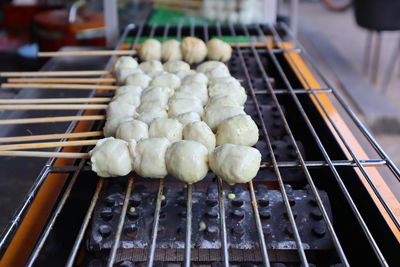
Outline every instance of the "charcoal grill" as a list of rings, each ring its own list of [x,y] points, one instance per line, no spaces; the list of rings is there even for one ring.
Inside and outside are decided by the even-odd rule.
[[[163,180],[149,180],[136,176],[102,179],[90,172],[85,160],[78,160],[71,164],[55,164],[55,159],[50,159],[39,176],[25,201],[1,236],[2,263],[22,262],[29,266],[292,266],[399,266],[400,261],[398,256],[400,233],[398,200],[395,195],[400,177],[399,170],[346,103],[344,99],[323,74],[302,46],[291,34],[285,24],[273,25],[197,25],[183,26],[131,25],[126,28],[117,48],[129,37],[133,38],[132,48],[140,43],[143,37],[181,38],[187,36],[196,36],[206,41],[213,36],[227,36],[235,43],[233,57],[227,64],[233,76],[241,80],[249,95],[245,108],[260,128],[260,140],[256,145],[263,155],[262,167],[256,178],[249,184],[229,186],[210,173],[203,181],[193,185],[185,185],[170,177]],[[28,211],[40,195],[39,190],[48,176],[55,174],[69,174],[65,185],[38,238],[31,242],[32,247],[26,258],[12,259],[7,255],[18,253],[18,246],[12,246]],[[73,122],[67,131],[73,132],[81,123]],[[100,129],[102,123],[91,126],[93,131]],[[239,44],[239,40],[245,38],[247,44]],[[112,56],[107,65],[108,69],[114,60]],[[392,181],[390,188],[386,181]]]

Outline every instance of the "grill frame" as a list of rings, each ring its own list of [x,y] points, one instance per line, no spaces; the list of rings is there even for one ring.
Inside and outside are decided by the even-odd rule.
[[[367,226],[352,200],[340,175],[336,169],[338,166],[355,167],[359,169],[364,177],[375,191],[375,195],[379,198],[380,194],[364,167],[388,167],[396,179],[400,180],[400,171],[380,147],[366,128],[352,111],[341,96],[310,58],[306,51],[291,34],[285,24],[279,23],[279,30],[283,31],[285,36],[289,36],[291,41],[297,47],[291,48],[269,48],[266,40],[266,50],[287,85],[287,89],[275,90],[269,82],[268,76],[261,62],[259,53],[254,45],[255,41],[253,37],[249,36],[251,41],[250,49],[254,55],[261,70],[264,70],[263,76],[268,86],[265,92],[255,92],[252,85],[251,79],[239,45],[234,48],[242,59],[242,67],[245,71],[248,80],[251,97],[258,108],[257,93],[269,93],[279,108],[279,101],[276,95],[281,94],[289,95],[299,106],[297,106],[307,123],[307,127],[311,130],[313,126],[302,106],[301,102],[296,102],[298,95],[308,94],[318,100],[318,104],[341,139],[351,155],[353,159],[345,160],[332,160],[326,151],[315,130],[313,137],[324,156],[326,161],[312,162],[306,162],[302,156],[282,110],[280,112],[282,120],[286,121],[285,125],[300,161],[286,162],[278,162],[274,155],[265,124],[258,109],[258,115],[261,119],[263,136],[265,137],[271,157],[271,162],[267,162],[278,177],[278,181],[290,222],[293,228],[298,249],[299,258],[304,266],[308,266],[307,258],[300,238],[280,172],[280,168],[291,166],[300,166],[304,172],[327,224],[339,256],[345,266],[349,264],[339,241],[336,236],[333,226],[326,213],[308,168],[313,167],[329,167],[350,203],[354,211],[382,266],[388,265]],[[54,224],[68,197],[79,174],[84,168],[85,161],[80,161],[79,166],[52,167],[55,159],[50,159],[43,170],[38,181],[19,211],[6,235],[2,235],[1,249],[5,248],[4,244],[12,237],[12,232],[16,230],[20,221],[39,189],[42,181],[52,172],[69,172],[73,174],[66,189],[51,218],[40,238],[28,262],[27,266],[33,266]],[[362,134],[367,138],[371,147],[375,149],[381,158],[374,159],[359,159],[318,97],[318,94],[331,95],[349,115]],[[318,88],[308,89],[297,89],[292,87],[275,54],[303,53],[314,69],[327,86],[322,90]],[[66,266],[72,266],[91,217],[92,212],[105,181],[102,177],[98,183],[90,205]],[[221,233],[223,262],[224,266],[229,266],[229,256],[224,209],[224,194],[222,190],[222,180],[218,179],[220,216],[221,220]],[[260,249],[263,260],[265,266],[270,266],[267,246],[263,234],[255,196],[253,183],[249,182],[249,187],[257,229],[259,234]],[[154,222],[148,262],[148,266],[153,266],[158,224],[164,180],[160,180],[154,216]],[[115,259],[122,227],[126,212],[127,202],[134,178],[129,178],[124,206],[121,215],[120,225],[109,258],[108,266],[112,266]],[[192,188],[190,184],[187,188],[187,229],[191,229],[191,198]],[[185,266],[190,266],[190,242],[191,232],[187,231],[185,239]],[[274,26],[267,25],[270,34],[279,46],[287,46]],[[125,31],[117,47],[123,43],[130,31],[137,28],[131,24]],[[136,46],[145,26],[141,24],[138,28],[137,34],[132,46]],[[232,37],[236,38],[237,34],[233,25],[228,25]],[[157,30],[157,26],[152,25],[148,37],[152,37]],[[177,27],[176,37],[180,38],[182,34],[182,24]],[[195,35],[196,26],[192,24],[189,29],[190,35]],[[204,25],[204,32],[205,40],[209,38],[208,26]],[[257,37],[265,39],[263,30],[259,27]],[[72,122],[67,132],[72,132],[78,122]],[[169,27],[168,24],[163,31],[164,40],[168,35]],[[222,35],[221,25],[217,24],[216,29],[218,35]],[[388,205],[382,196],[381,200],[383,206]],[[247,26],[242,26],[244,32],[249,33]],[[107,65],[109,69],[114,58],[112,57]],[[390,207],[386,210],[390,215]]]

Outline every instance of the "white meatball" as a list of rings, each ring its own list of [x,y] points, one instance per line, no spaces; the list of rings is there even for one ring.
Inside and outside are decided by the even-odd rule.
[[[124,102],[133,106],[136,108],[140,105],[141,101],[141,98],[139,94],[127,92],[122,94],[122,93],[117,95],[113,97],[112,102]]]
[[[115,96],[122,95],[126,95],[127,93],[131,95],[138,95],[140,96],[142,92],[142,87],[131,85],[126,85],[124,86],[118,87],[115,92]]]
[[[139,68],[144,72],[146,73],[152,71],[163,71],[163,67],[162,63],[158,60],[148,60],[150,61],[145,61],[139,64]]]
[[[136,74],[129,75],[126,80],[126,85],[139,86],[137,87],[145,88],[149,86],[151,79],[149,76],[143,73],[134,73]]]
[[[208,78],[209,80],[213,79],[218,78],[230,77],[230,73],[228,69],[223,67],[218,67],[214,68],[205,72],[205,74]]]
[[[183,126],[187,125],[189,123],[194,122],[202,120],[201,119],[199,114],[195,112],[185,112],[187,113],[183,113],[175,117],[173,117],[183,124]]]
[[[215,107],[206,109],[203,118],[204,122],[206,122],[209,127],[215,132],[222,121],[228,118],[241,114],[245,114],[245,113],[241,107],[233,107],[225,106],[220,107],[216,106]]]
[[[155,118],[151,123],[149,129],[149,136],[152,137],[165,137],[171,142],[182,140],[182,134],[183,126],[178,120],[169,118]]]
[[[103,134],[105,137],[114,136],[116,135],[116,132],[120,124],[121,124],[126,121],[132,120],[132,117],[110,117],[112,118],[107,118],[103,130]]]
[[[174,101],[180,99],[193,99],[195,101],[199,101],[200,99],[198,98],[193,94],[189,92],[179,91],[175,91],[174,95],[171,97],[169,101]]]
[[[206,85],[199,83],[190,83],[192,84],[183,85],[181,86],[177,89],[175,95],[177,92],[181,92],[190,94],[198,98],[202,103],[202,105],[205,105],[207,103],[208,99],[208,91]]]
[[[258,128],[256,124],[249,115],[238,115],[225,120],[219,125],[216,135],[217,145],[228,144],[235,144],[239,145],[252,146],[256,144],[259,138],[259,133]]]
[[[186,77],[195,73],[193,70],[188,70],[190,71],[185,70],[181,70],[175,73],[176,77],[177,76],[181,79],[182,83],[183,81]]]
[[[167,149],[166,156],[166,164],[169,174],[186,183],[191,184],[197,182],[201,180],[207,175],[208,169],[208,151],[205,146],[197,142],[193,141],[180,141],[174,143]]]
[[[146,41],[141,44],[141,47],[139,51],[139,56],[142,61],[156,60],[160,60],[161,58],[161,44],[158,40],[152,39],[147,39]]]
[[[228,85],[230,84],[224,83],[219,83],[211,87],[209,87],[208,94],[209,92],[209,97],[213,97],[219,95],[228,95],[234,98],[235,98],[236,102],[240,104],[240,105],[244,105],[247,99],[247,95],[245,90],[244,88],[240,86],[239,87],[233,86]]]
[[[165,73],[158,76],[156,77],[152,80],[150,84],[151,86],[155,86],[168,87],[174,89],[178,88],[181,84],[181,81],[178,76],[175,75],[171,73]]]
[[[174,73],[174,74],[178,72],[178,71],[182,71],[182,70],[186,71],[190,71],[190,66],[188,63],[178,60],[180,61],[171,61],[164,63],[164,65],[163,66],[165,71],[170,73]]]
[[[210,98],[209,99],[207,105],[206,104],[205,109],[216,107],[226,106],[241,107],[243,108],[243,106],[237,102],[237,100],[234,96],[228,95],[216,95]]]
[[[140,114],[141,113],[146,112],[150,112],[152,109],[157,108],[155,109],[160,108],[166,110],[168,109],[168,105],[167,102],[162,102],[155,100],[157,101],[149,101],[141,102],[141,103],[137,109],[136,111]]]
[[[130,142],[130,151],[132,155],[133,161],[133,168],[135,172],[139,175],[143,177],[154,178],[164,178],[168,174],[167,171],[165,159],[165,154],[170,144],[169,140],[165,138],[149,138],[147,139],[143,139],[136,143],[135,141]]]
[[[182,54],[180,46],[180,42],[176,40],[168,40],[164,42],[163,41],[161,49],[162,51],[162,59],[165,61],[171,61],[182,60]]]
[[[240,86],[240,82],[235,78],[231,76],[227,76],[229,77],[221,77],[213,78],[208,81],[208,84],[210,87],[215,85],[219,83],[228,83],[232,86],[236,86],[238,87]]]
[[[128,147],[128,143],[122,140],[116,139],[111,137],[107,138],[98,140],[94,149],[89,152],[91,159],[91,166],[93,171],[97,173],[98,176],[103,177],[109,177],[124,176],[128,174],[132,171],[132,162],[130,156]]]
[[[232,52],[232,50],[231,45],[225,42],[218,39],[212,39],[206,43],[208,44],[207,45],[208,55],[207,54],[208,59],[222,61],[227,61],[231,58]]]
[[[193,73],[189,75],[188,75],[182,79],[182,85],[189,85],[193,83],[198,83],[202,84],[207,85],[208,81],[208,80],[207,76],[202,73]]]
[[[154,119],[159,118],[167,118],[168,116],[167,112],[165,108],[155,106],[150,110],[146,110],[138,114],[137,119],[144,122],[149,125]]]
[[[195,112],[199,114],[201,117],[204,112],[202,104],[200,100],[196,98],[172,98],[174,99],[170,99],[168,106],[168,114],[170,117],[174,117],[187,112]]]
[[[199,72],[206,73],[206,72],[211,70],[215,68],[224,68],[229,72],[228,68],[224,63],[217,61],[207,61],[199,65],[196,69]]]
[[[167,105],[168,101],[168,99],[172,96],[174,92],[171,88],[165,87],[152,87],[147,89],[142,93],[141,100],[143,102],[157,102],[162,106]]]
[[[123,68],[119,70],[115,73],[115,74],[118,84],[125,84],[128,77],[134,74],[141,73],[143,72],[138,68]]]
[[[152,71],[147,71],[146,74],[147,75],[152,79],[154,79],[154,78],[159,76],[167,72],[163,71],[164,70],[150,70]]]
[[[204,42],[200,39],[193,37],[187,37],[183,39],[181,46],[183,56],[184,60],[190,64],[197,63],[198,63],[204,60],[207,54],[207,48]]]
[[[123,101],[113,101],[109,103],[107,110],[107,118],[114,118],[129,117],[133,117],[137,115],[135,106]]]
[[[211,152],[213,151],[216,145],[216,138],[214,134],[210,128],[205,122],[201,121],[196,121],[198,122],[193,122],[186,125],[183,130],[183,139],[186,140],[192,140],[198,142],[202,144]]]
[[[132,140],[138,141],[142,139],[145,139],[149,137],[148,130],[148,125],[145,123],[141,121],[137,120],[130,120],[120,124],[116,132],[116,137],[123,140],[128,141]]]
[[[133,57],[129,56],[122,56],[118,58],[114,64],[114,66],[113,71],[115,75],[120,69],[126,68],[130,68],[135,69],[138,67],[138,63],[137,62]]]
[[[241,183],[245,183],[251,181],[257,174],[260,167],[261,159],[261,153],[257,149],[250,147],[231,144],[226,144],[216,148],[210,155],[209,162],[211,170],[219,177],[225,181],[230,184]]]

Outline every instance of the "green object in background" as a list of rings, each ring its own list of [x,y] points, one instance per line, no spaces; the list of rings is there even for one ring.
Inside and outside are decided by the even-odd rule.
[[[187,26],[192,24],[195,25],[212,25],[215,23],[199,16],[195,16],[187,14],[182,12],[174,11],[162,8],[155,8],[152,13],[151,17],[148,21],[148,25],[159,25],[161,26],[169,24],[171,26],[175,26],[180,25]],[[217,38],[229,43],[236,43],[234,42],[243,43],[249,43],[250,41],[248,37],[244,36],[239,36],[235,37],[231,36],[221,36],[223,37],[215,36],[210,37],[213,38]],[[139,44],[144,42],[148,37],[143,36],[138,39]],[[134,37],[127,38],[125,43],[133,43]],[[165,38],[167,39],[165,40],[174,39],[181,41],[182,38],[177,38],[173,36]],[[162,36],[155,36],[152,38],[162,41],[164,40]]]

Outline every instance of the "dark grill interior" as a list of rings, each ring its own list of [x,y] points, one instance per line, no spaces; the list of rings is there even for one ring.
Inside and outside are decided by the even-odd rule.
[[[127,35],[134,37],[133,47],[141,36],[182,37],[191,35],[207,40],[213,36],[231,36],[233,43],[238,36],[249,38],[251,46],[237,46],[228,66],[233,76],[240,80],[249,93],[246,110],[260,127],[260,140],[256,145],[263,155],[264,166],[254,180],[248,184],[229,186],[211,173],[201,182],[190,187],[170,177],[160,181],[141,178],[137,176],[112,179],[100,179],[86,169],[83,164],[53,170],[71,172],[71,178],[65,189],[71,195],[56,208],[55,223],[46,228],[30,260],[30,266],[59,266],[67,263],[82,266],[147,266],[180,266],[191,261],[192,266],[264,266],[314,266],[378,266],[387,263],[396,267],[400,262],[395,253],[399,245],[355,170],[374,165],[392,166],[385,157],[374,160],[359,159],[349,160],[309,96],[315,92],[306,90],[284,56],[285,51],[280,49],[281,41],[287,34],[285,26],[274,28],[265,25],[243,26],[196,26],[160,27],[143,25],[126,31]],[[342,182],[366,223],[364,230],[360,223],[360,218],[341,187]],[[256,44],[265,41],[264,35],[272,37],[274,46],[270,49]],[[320,93],[333,95],[331,86],[327,85]],[[297,53],[304,52],[299,45],[289,51]],[[400,175],[395,168],[391,168],[395,176]],[[369,235],[375,239],[376,245],[368,239]],[[314,136],[310,126],[315,130],[319,139]],[[306,115],[312,125],[307,125]]]

